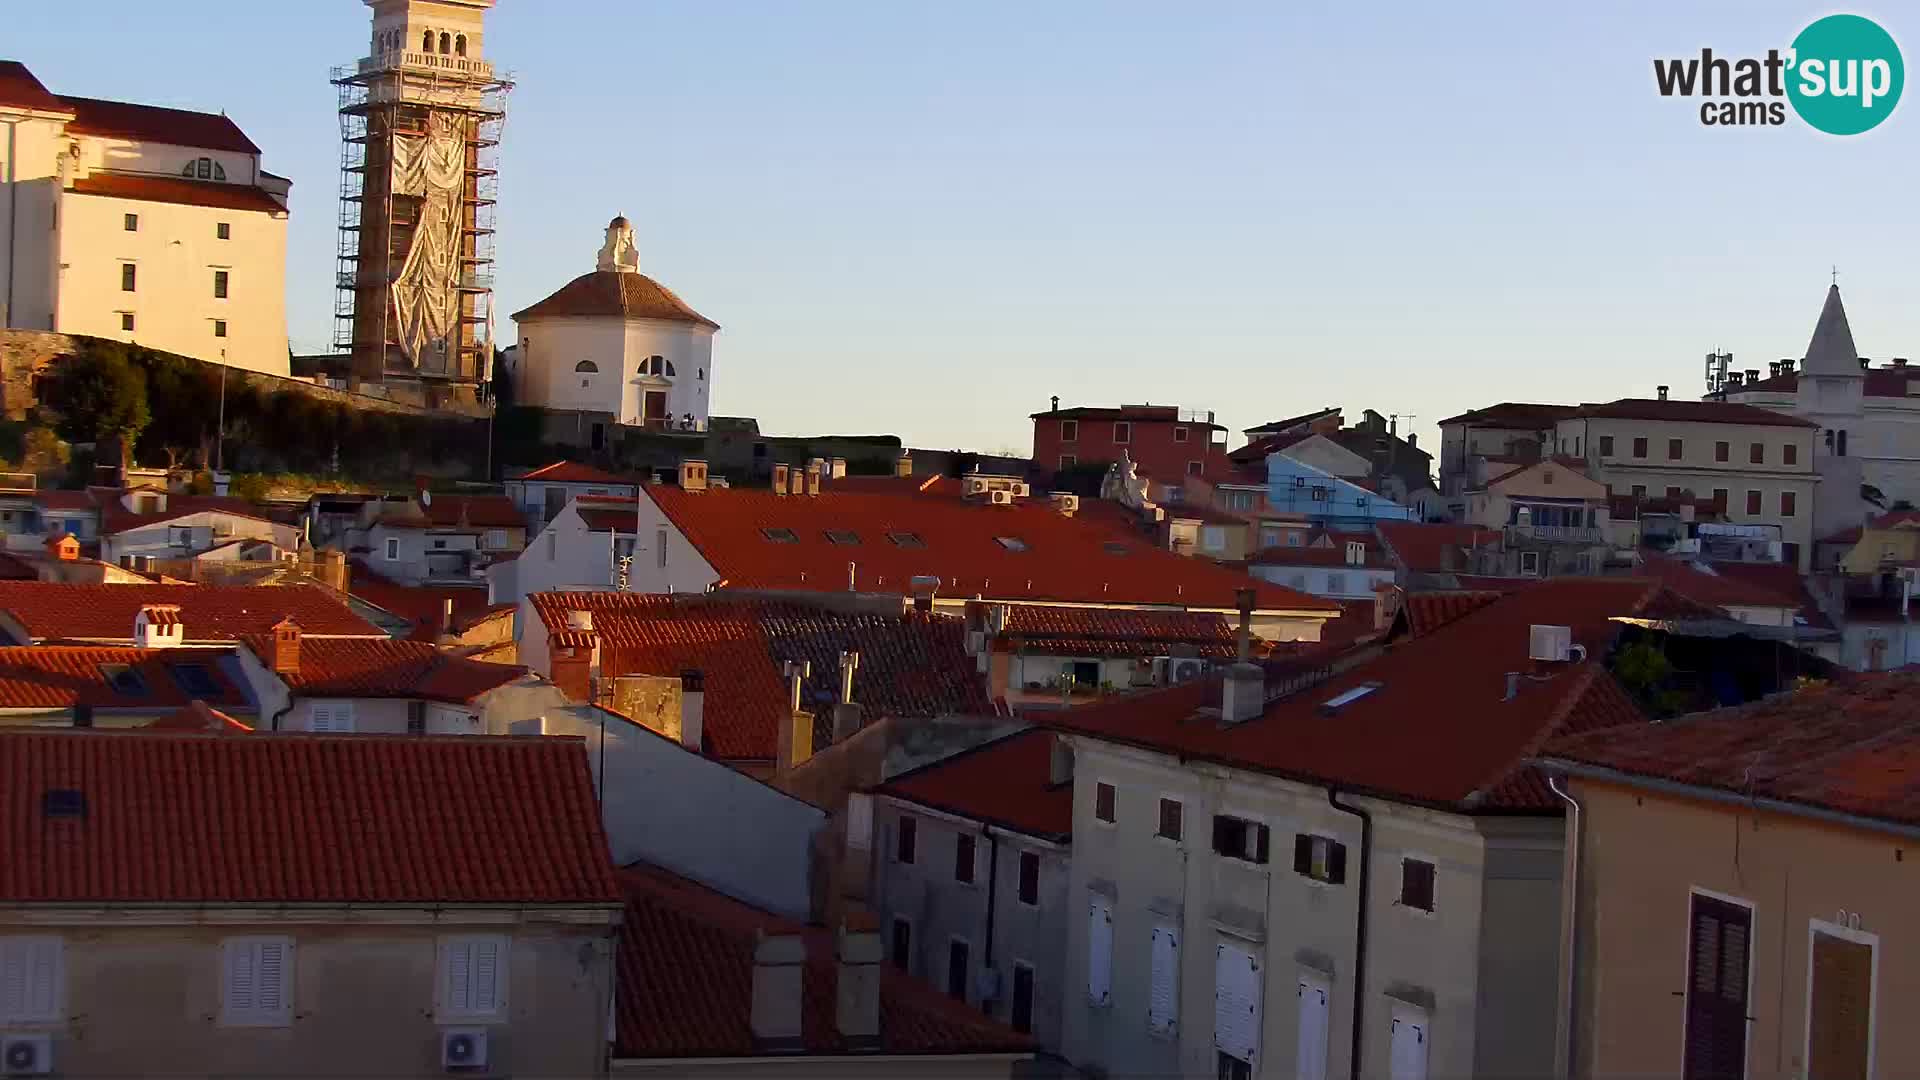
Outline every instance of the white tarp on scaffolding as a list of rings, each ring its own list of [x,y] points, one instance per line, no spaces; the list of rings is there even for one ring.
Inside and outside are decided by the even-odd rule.
[[[459,286],[461,275],[460,251],[462,203],[466,142],[461,118],[452,112],[431,112],[426,136],[397,136],[393,139],[391,189],[396,196],[414,196],[422,199],[410,249],[391,291],[401,350],[417,369],[429,358],[438,361],[433,367],[444,371],[451,365],[461,310]]]

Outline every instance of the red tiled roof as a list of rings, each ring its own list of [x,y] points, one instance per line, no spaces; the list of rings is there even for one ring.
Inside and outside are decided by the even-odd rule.
[[[1572,415],[1595,418],[1610,418],[1652,421],[1714,423],[1805,428],[1818,427],[1815,423],[1786,414],[1753,406],[1727,402],[1622,398],[1612,402],[1582,404]]]
[[[1227,459],[1238,464],[1249,465],[1264,461],[1271,454],[1315,436],[1318,432],[1304,431],[1264,436],[1230,452]]]
[[[460,529],[525,528],[526,520],[521,510],[505,495],[462,495],[429,493],[428,504],[415,511],[411,506],[380,514],[377,522],[391,527],[410,528],[456,528]]]
[[[1416,636],[1425,635],[1498,600],[1505,593],[1498,591],[1422,591],[1406,593],[1402,600],[1402,609],[1408,620],[1409,632]]]
[[[307,634],[386,637],[378,628],[356,616],[322,587],[310,585],[234,587],[203,585],[116,584],[93,585],[0,580],[0,612],[20,625],[33,640],[61,639],[132,640],[135,614],[145,605],[168,604],[180,606],[186,641],[229,641],[248,633],[265,633],[283,617],[292,617]]]
[[[68,133],[164,143],[201,149],[221,150],[258,155],[261,150],[226,115],[63,95],[62,102],[76,114],[67,126]]]
[[[594,271],[580,276],[539,302],[513,314],[514,322],[550,317],[606,316],[690,323],[718,330],[719,325],[693,309],[668,288],[647,276],[636,272]]]
[[[222,513],[263,522],[269,520],[261,516],[259,507],[240,498],[229,496],[203,496],[172,494],[166,496],[166,510],[150,513],[128,511],[120,500],[121,493],[110,489],[91,489],[86,493],[100,510],[102,535],[113,535],[135,528],[173,520],[192,514],[207,512]]]
[[[862,657],[855,675],[854,700],[865,708],[866,719],[992,713],[983,681],[964,649],[963,622],[949,616],[850,614],[789,602],[718,593],[708,596],[670,596],[612,592],[534,593],[530,602],[549,632],[566,632],[566,611],[591,610],[600,643],[603,675],[674,675],[693,668],[705,673],[704,732],[713,756],[729,760],[767,760],[777,755],[779,725],[787,718],[790,698],[782,667],[788,661],[810,661],[812,674],[803,692],[803,707],[817,714],[816,731],[829,729],[827,704],[837,692],[839,653],[858,650]]]
[[[1245,526],[1250,524],[1250,515],[1198,504],[1175,503],[1164,506],[1168,519],[1181,519],[1230,526]]]
[[[79,194],[153,202],[271,213],[286,213],[288,208],[266,191],[244,184],[204,182],[177,177],[163,177],[103,172],[94,172],[87,176],[75,179],[68,191]]]
[[[1534,786],[1509,783],[1514,770],[1546,738],[1583,712],[1584,697],[1605,675],[1602,662],[1617,632],[1614,617],[1654,614],[1675,604],[1658,583],[1635,579],[1560,578],[1503,597],[1436,630],[1385,647],[1378,655],[1268,705],[1263,716],[1224,728],[1215,717],[1195,720],[1198,709],[1219,704],[1219,681],[1202,681],[1047,715],[1047,724],[1061,729],[1201,760],[1440,805],[1502,809],[1553,810]],[[1565,625],[1588,655],[1539,678],[1522,676],[1514,699],[1505,700],[1507,672],[1530,670],[1527,654],[1529,627],[1538,624]],[[1324,702],[1370,682],[1378,688],[1342,707],[1334,718],[1320,713]]]
[[[433,641],[441,634],[445,601],[453,601],[454,631],[459,631],[481,620],[494,610],[495,606],[488,603],[488,590],[483,586],[406,586],[386,580],[361,560],[355,559],[349,576],[348,591],[356,598],[413,623],[413,629],[409,636],[412,640]],[[502,609],[511,610],[514,605],[499,605]]]
[[[1908,398],[1912,396],[1908,389],[1910,379],[1920,379],[1920,368],[1908,367],[1867,368],[1864,372],[1863,394],[1870,397]],[[1796,393],[1798,387],[1799,373],[1795,372],[1727,388],[1726,396],[1733,400],[1749,392],[1783,393]]]
[[[801,936],[806,955],[801,1003],[802,1045],[806,1053],[835,1054],[850,1049],[836,1029],[837,972],[832,935],[825,928],[805,926],[753,907],[644,862],[617,873],[627,901],[618,961],[614,1058],[748,1057],[758,1053],[751,1029],[753,957],[759,933]],[[887,964],[881,967],[879,1051],[904,1055],[1019,1053],[1034,1049],[1032,1040]]]
[[[126,902],[217,903],[603,904],[619,902],[583,743],[579,739],[287,734],[249,738],[174,733],[18,729],[0,734],[0,885],[0,900],[16,903]],[[86,801],[84,817],[64,820],[43,815],[43,795],[50,790],[78,790]]]
[[[1264,432],[1285,432],[1297,426],[1342,413],[1342,407],[1335,406],[1322,409],[1292,417],[1267,423],[1253,428],[1243,429],[1243,433]]]
[[[636,485],[636,480],[619,477],[589,465],[571,461],[561,460],[511,479],[519,481],[535,481],[553,483],[622,485],[631,487]]]
[[[897,494],[826,492],[818,496],[780,496],[763,489],[728,489],[694,493],[667,485],[643,489],[731,587],[843,590],[848,586],[848,563],[856,564],[859,591],[910,594],[914,575],[938,575],[942,596],[1079,603],[1142,603],[1176,607],[1235,609],[1235,590],[1254,586],[1259,610],[1333,611],[1329,602],[1197,559],[1131,542],[1120,554],[1106,546],[1119,540],[1113,525],[1062,516],[1043,505],[994,506]],[[850,530],[860,538],[853,546],[828,541],[826,530]],[[901,547],[889,538],[894,531],[915,534],[921,546]],[[775,543],[762,529],[791,529],[795,543]],[[998,541],[1001,536],[1019,540],[1027,550],[1012,550]]]
[[[195,700],[184,708],[148,723],[138,730],[180,732],[184,731],[209,732],[216,734],[252,734],[254,729],[226,714],[209,707],[203,700]]]
[[[1655,725],[1569,737],[1550,744],[1543,755],[1553,761],[1579,762],[1642,777],[1822,808],[1905,825],[1920,824],[1920,673],[1907,671],[1811,687],[1740,706],[1684,716]]]
[[[1716,607],[1740,606],[1748,607],[1798,608],[1798,599],[1762,587],[1743,577],[1723,575],[1713,566],[1694,563],[1655,552],[1642,552],[1641,575],[1659,580],[1679,594],[1699,603]]]
[[[1711,568],[1722,577],[1744,582],[1756,588],[1788,599],[1797,604],[1797,615],[1811,627],[1832,630],[1833,624],[1823,611],[1794,564],[1729,561],[1711,561]]]
[[[1445,572],[1455,569],[1466,569],[1465,560],[1458,552],[1497,546],[1503,541],[1500,531],[1459,524],[1436,524],[1380,521],[1376,523],[1377,532],[1401,565],[1409,572]]]
[[[1322,625],[1318,645],[1324,649],[1333,650],[1342,649],[1376,635],[1377,600],[1344,600],[1339,602],[1343,613],[1340,618],[1328,621]]]
[[[73,111],[70,107],[48,91],[23,63],[0,59],[0,106],[44,112],[67,113]]]
[[[396,697],[462,704],[526,675],[524,666],[488,663],[461,658],[421,641],[361,638],[313,638],[302,635],[298,674],[279,675],[297,697]],[[242,638],[243,643],[270,668],[272,655],[272,634],[249,634]]]
[[[1182,419],[1179,406],[1124,405],[1115,407],[1081,406],[1030,413],[1030,419],[1113,420],[1154,423],[1160,422],[1175,423],[1204,429],[1227,430],[1224,425],[1202,421]]]
[[[1558,421],[1575,414],[1575,406],[1552,404],[1506,402],[1484,408],[1473,410],[1438,421],[1442,425],[1461,423],[1475,426],[1524,430],[1539,430],[1553,427]]]
[[[1072,783],[1051,784],[1051,749],[1055,736],[1049,731],[1028,729],[899,775],[874,789],[876,793],[914,802],[930,808],[1052,840],[1066,840],[1072,833]]]
[[[1008,605],[1006,623],[995,645],[1037,654],[1136,656],[1160,654],[1180,645],[1194,649],[1194,655],[1206,657],[1232,657],[1236,652],[1235,628],[1219,613],[1061,607],[1041,605]]]
[[[41,509],[79,510],[98,510],[99,504],[90,490],[42,489],[35,492],[34,500]]]
[[[146,708],[187,705],[197,698],[228,707],[251,707],[248,699],[227,677],[219,662],[229,651],[206,649],[139,649],[128,647],[30,645],[0,647],[0,708],[59,709],[82,703],[99,708]],[[191,691],[181,683],[176,668],[198,667],[213,688],[211,692],[197,683]],[[124,667],[132,678],[112,679],[106,669]]]

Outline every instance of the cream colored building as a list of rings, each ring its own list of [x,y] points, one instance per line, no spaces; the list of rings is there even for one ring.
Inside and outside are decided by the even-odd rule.
[[[1527,465],[1505,467],[1477,489],[1465,491],[1466,523],[1502,532],[1505,542],[1500,551],[1486,554],[1486,571],[1507,575],[1544,576],[1559,573],[1599,573],[1609,548],[1610,518],[1607,486],[1586,475],[1584,463],[1550,460]]]
[[[289,181],[261,169],[261,150],[225,115],[50,94],[22,63],[0,61],[0,183],[7,205],[0,213],[0,302],[5,326],[107,338],[282,376],[289,371],[284,297]]]

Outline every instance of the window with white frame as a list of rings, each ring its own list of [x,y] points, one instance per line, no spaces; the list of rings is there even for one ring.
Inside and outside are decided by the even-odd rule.
[[[440,945],[439,997],[435,1009],[439,1017],[478,1019],[498,1018],[504,1014],[508,981],[509,938],[497,934],[442,938]]]
[[[283,936],[245,936],[225,939],[221,949],[222,1006],[221,1023],[227,1026],[285,1026],[291,1023],[292,957],[292,940]]]
[[[0,1024],[31,1023],[58,1023],[61,1019],[64,990],[64,944],[62,938],[41,936],[0,937]]]
[[[1208,552],[1219,552],[1224,550],[1226,546],[1226,529],[1221,526],[1206,526],[1201,529],[1201,547]]]
[[[354,704],[350,701],[310,701],[309,706],[309,731],[337,733],[355,731]]]
[[[396,537],[389,537],[384,540],[385,558],[390,561],[399,559],[400,555],[400,540]]]
[[[509,545],[509,535],[506,529],[487,529],[484,534],[483,542],[486,549],[493,551],[506,549]]]

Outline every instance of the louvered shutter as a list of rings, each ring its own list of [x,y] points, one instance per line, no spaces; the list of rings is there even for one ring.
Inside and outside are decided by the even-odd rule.
[[[1179,969],[1179,932],[1171,926],[1161,925],[1153,928],[1151,940],[1151,986],[1149,1004],[1149,1026],[1153,1031],[1165,1033],[1172,1030],[1177,1020]]]
[[[1260,1019],[1261,973],[1258,959],[1248,950],[1222,943],[1216,947],[1216,1005],[1214,1042],[1218,1049],[1251,1065],[1257,1064]]]
[[[250,1015],[257,1007],[257,974],[255,970],[255,955],[250,942],[243,940],[232,940],[224,943],[226,974],[224,1009],[229,1018]]]
[[[501,995],[501,959],[499,942],[494,940],[483,940],[473,943],[472,990],[472,1011],[479,1013],[491,1013],[499,1010]]]
[[[0,1022],[57,1022],[60,1018],[58,1014],[63,942],[56,938],[20,937],[0,940]]]
[[[1111,901],[1097,896],[1089,900],[1088,967],[1088,994],[1090,1002],[1097,1005],[1109,1003],[1111,995],[1111,971],[1113,930]]]
[[[1747,1021],[1747,984],[1751,912],[1741,906],[1696,893],[1691,900],[1691,928],[1686,1008],[1684,1075],[1690,1080],[1742,1075],[1745,1068]]]
[[[264,940],[256,943],[255,952],[257,988],[256,1008],[263,1018],[277,1018],[288,1011],[288,943],[283,940]]]
[[[10,1021],[23,1017],[28,1011],[28,986],[31,951],[26,941],[0,941],[0,1020]]]
[[[1328,872],[1327,881],[1331,884],[1343,884],[1345,879],[1346,853],[1346,846],[1340,842],[1329,841],[1328,848]]]
[[[472,942],[456,941],[447,945],[445,974],[447,990],[446,1004],[449,1009],[457,1013],[469,1013],[473,1011],[472,989],[473,947]]]
[[[1868,1076],[1868,1051],[1871,1035],[1873,946],[1816,930],[1813,936],[1813,960],[1808,1047],[1809,1076],[1823,1080],[1865,1080]]]

